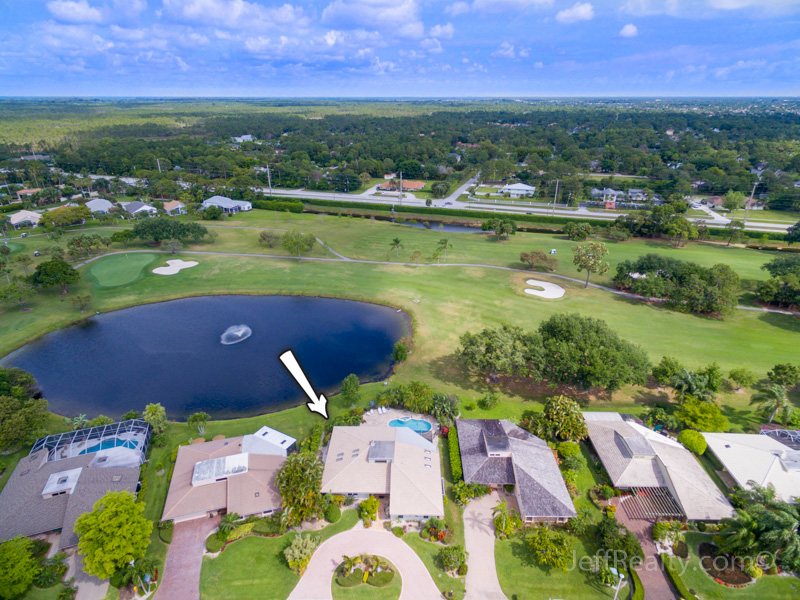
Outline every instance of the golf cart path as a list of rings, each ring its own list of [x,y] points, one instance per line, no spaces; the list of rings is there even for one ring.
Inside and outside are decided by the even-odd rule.
[[[384,530],[370,529],[354,529],[337,534],[326,541],[316,550],[304,574],[289,596],[288,600],[332,600],[331,587],[335,569],[342,561],[343,555],[356,556],[362,554],[379,555],[394,564],[402,580],[402,589],[399,600],[435,600],[441,598],[441,594],[420,558],[409,546],[393,534]]]
[[[400,266],[430,268],[465,267],[472,268],[481,268],[536,275],[564,280],[580,284],[585,284],[585,280],[553,273],[546,273],[501,266],[476,263],[463,263],[419,264],[405,262],[380,261],[361,259],[355,259],[347,257],[334,250],[317,238],[321,245],[337,256],[336,258],[322,257],[302,257],[266,254],[220,252],[192,250],[182,250],[180,254],[194,255],[225,256],[252,258],[266,258],[304,261],[325,262],[343,262],[359,264],[390,266]],[[95,256],[76,264],[74,268],[80,268],[99,259],[109,256],[132,253],[154,253],[171,254],[157,249],[146,249],[144,250],[127,250],[111,252]],[[647,298],[601,285],[589,282],[587,286],[634,300],[660,302],[664,300],[657,298]],[[786,310],[744,306],[738,304],[737,309],[793,316],[800,316],[800,312]]]

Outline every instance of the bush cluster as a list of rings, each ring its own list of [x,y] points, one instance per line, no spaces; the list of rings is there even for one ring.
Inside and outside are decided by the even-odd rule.
[[[457,430],[454,426],[449,430],[448,437],[448,446],[452,477],[454,482],[458,482],[463,480],[463,474]]]

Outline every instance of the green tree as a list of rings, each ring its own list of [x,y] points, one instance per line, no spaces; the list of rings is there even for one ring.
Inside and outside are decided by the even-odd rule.
[[[456,571],[460,566],[466,562],[468,554],[462,545],[455,544],[457,545],[446,546],[440,549],[439,554],[439,559],[445,571]]]
[[[789,363],[782,363],[774,366],[767,374],[769,381],[778,384],[782,385],[788,388],[792,388],[800,383],[800,367]]]
[[[206,227],[198,223],[192,222],[188,223],[184,223],[183,233],[184,237],[191,238],[194,243],[198,244],[203,237],[209,233]]]
[[[730,211],[734,211],[743,208],[745,204],[746,198],[745,193],[730,190],[722,197],[723,203],[723,207]]]
[[[544,403],[543,416],[549,424],[552,435],[564,440],[575,441],[585,439],[588,435],[588,430],[579,404],[575,401],[562,395],[547,398]]]
[[[125,230],[116,231],[111,234],[110,238],[112,242],[117,243],[122,243],[127,250],[129,242],[136,238],[136,235],[129,229],[123,229]]]
[[[19,303],[21,312],[25,312],[29,310],[26,306],[30,300],[36,293],[29,285],[22,281],[18,280],[6,286],[0,290],[0,299],[10,303]]]
[[[432,193],[435,198],[444,198],[447,194],[450,188],[449,184],[443,181],[439,181],[432,184],[431,189]]]
[[[304,234],[296,230],[292,230],[285,233],[282,237],[282,247],[289,253],[299,258],[303,254],[311,251],[316,240],[314,234]]]
[[[443,238],[438,241],[437,252],[444,252],[444,260],[446,263],[447,257],[447,250],[453,247],[453,243],[450,243],[449,238]]]
[[[600,242],[592,242],[585,245],[577,245],[573,247],[573,264],[577,267],[578,273],[586,269],[587,275],[584,288],[588,288],[589,278],[592,273],[603,274],[609,270],[610,266],[608,262],[604,262],[604,258],[608,254],[608,250],[604,244]]]
[[[231,533],[236,529],[240,516],[238,513],[233,512],[224,514],[222,517],[219,524],[217,537],[222,541],[226,541]]]
[[[735,219],[730,221],[726,224],[725,228],[728,233],[729,237],[728,238],[727,247],[730,247],[732,243],[738,243],[742,240],[744,228],[745,228],[743,221],[735,220]]]
[[[700,431],[712,432],[723,431],[727,429],[729,425],[728,419],[722,413],[720,409],[716,404],[699,400],[689,396],[677,410],[675,415],[685,423],[686,427]]]
[[[551,531],[547,524],[533,528],[532,532],[526,539],[527,546],[537,563],[547,568],[555,568],[566,571],[572,559],[572,542],[568,536],[558,531]]]
[[[729,379],[736,384],[736,391],[740,390],[743,387],[751,387],[759,380],[755,373],[746,368],[742,367],[732,369],[729,373]]]
[[[138,238],[144,240],[150,240],[155,243],[159,244],[163,241],[172,239],[179,240],[184,239],[189,236],[186,224],[170,217],[157,217],[144,219],[136,223],[132,230],[133,235]]]
[[[494,516],[497,529],[502,532],[505,532],[506,528],[506,524],[512,511],[509,507],[505,497],[492,509],[492,513]]]
[[[392,358],[394,362],[398,363],[402,363],[407,359],[408,355],[408,350],[406,346],[401,340],[395,343],[392,354]]]
[[[149,544],[149,538],[153,524],[143,516],[145,505],[136,501],[135,495],[126,491],[109,491],[101,499],[96,502],[91,512],[85,513],[76,520],[74,529],[79,538],[78,550],[84,557],[84,570],[89,574],[104,578],[109,578],[128,563],[144,556]]]
[[[165,408],[159,403],[150,403],[152,404],[147,404],[143,413],[143,420],[151,425],[154,434],[158,434],[162,433],[166,430],[167,420]]]
[[[322,505],[322,496],[320,492],[323,468],[322,464],[315,455],[299,453],[289,456],[277,476],[276,480],[282,500],[283,516],[286,524],[291,527],[299,524],[320,512]]]
[[[708,385],[708,377],[701,373],[697,373],[683,369],[670,380],[669,385],[674,389],[678,402],[682,402],[688,397],[694,398],[702,401],[709,402],[713,401],[715,395]]]
[[[88,427],[89,421],[86,414],[82,413],[70,419],[64,419],[70,426],[73,431],[79,430]]]
[[[32,542],[29,538],[17,537],[0,544],[0,598],[7,599],[19,598],[31,587],[40,570],[40,566],[32,555]]]
[[[113,424],[115,422],[112,418],[105,415],[98,415],[98,416],[90,420],[87,425],[90,427],[94,427]]]
[[[672,380],[677,374],[685,369],[683,365],[675,358],[668,356],[664,356],[658,364],[654,366],[651,373],[654,379],[661,385],[669,385]]]
[[[31,277],[31,283],[37,286],[48,288],[48,287],[61,286],[63,295],[68,293],[68,285],[76,283],[80,281],[80,276],[78,272],[62,259],[55,258],[39,264],[35,270]]]
[[[168,252],[174,255],[181,250],[183,246],[180,240],[174,239],[170,239],[161,241],[160,245],[160,249],[165,252]]]
[[[771,383],[755,394],[751,398],[750,405],[759,405],[759,411],[765,418],[768,414],[768,422],[771,424],[779,412],[784,424],[788,424],[793,414],[794,408],[789,399],[787,394],[787,390],[785,386],[777,383]]]
[[[261,231],[259,235],[259,243],[264,243],[267,247],[272,248],[276,247],[280,243],[281,239],[279,235],[273,231]]]
[[[202,218],[206,220],[218,220],[222,219],[224,215],[224,211],[220,207],[216,206],[210,206],[202,210]]]
[[[562,231],[567,238],[573,241],[585,241],[592,233],[592,226],[587,223],[581,223],[570,221],[564,227]]]
[[[342,406],[349,406],[357,404],[361,400],[360,391],[360,383],[356,374],[349,374],[342,382],[340,397],[342,401]]]
[[[690,451],[697,455],[702,455],[705,451],[707,447],[707,442],[701,433],[694,430],[686,429],[681,432],[678,437],[679,442]]]
[[[395,251],[396,257],[397,259],[398,255],[399,249],[402,249],[404,247],[400,239],[401,238],[394,238],[390,244],[390,249]]]
[[[785,236],[784,241],[791,245],[796,242],[800,242],[800,221],[797,223],[789,227]]]
[[[520,253],[520,261],[532,270],[554,271],[557,265],[557,259],[542,251],[532,250],[533,251]]]
[[[92,296],[89,294],[82,295],[77,295],[70,298],[71,303],[82,313],[86,311],[90,307],[92,300]]]
[[[202,412],[197,412],[190,415],[187,421],[187,425],[190,427],[197,427],[198,431],[201,435],[205,435],[205,426],[210,416],[208,413],[200,411]]]
[[[29,272],[29,266],[33,260],[30,256],[26,255],[20,255],[14,260],[22,266],[24,270],[25,276],[28,276]]]

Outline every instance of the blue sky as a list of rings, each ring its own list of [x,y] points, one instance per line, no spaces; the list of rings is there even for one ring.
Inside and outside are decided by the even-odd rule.
[[[151,96],[396,96],[743,95],[797,95],[800,91],[800,0],[140,0],[0,0],[0,95]]]

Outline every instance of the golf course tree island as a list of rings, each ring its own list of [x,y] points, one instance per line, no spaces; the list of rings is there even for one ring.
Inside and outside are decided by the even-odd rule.
[[[527,332],[518,326],[505,324],[495,329],[485,329],[477,333],[467,332],[461,336],[457,354],[468,367],[491,377],[502,375],[527,378],[537,381],[545,380],[550,383],[576,385],[582,388],[598,387],[610,393],[628,384],[645,385],[651,367],[647,355],[641,347],[623,339],[602,320],[575,314],[556,314],[541,323],[535,332]]]

